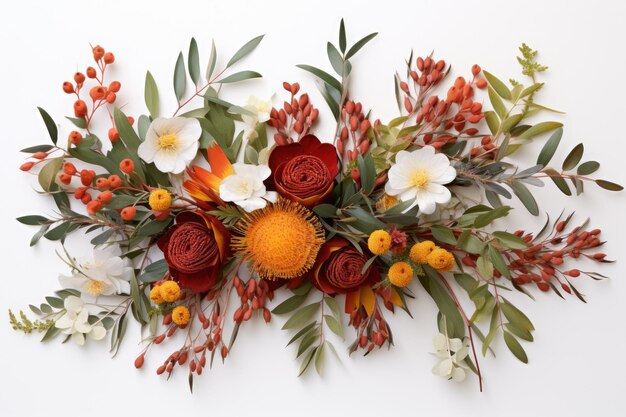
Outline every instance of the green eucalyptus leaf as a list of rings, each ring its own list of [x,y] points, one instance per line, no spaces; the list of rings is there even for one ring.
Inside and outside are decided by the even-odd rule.
[[[211,77],[214,71],[216,65],[217,57],[216,48],[214,40],[212,40],[212,44],[210,56],[207,67],[206,76],[206,81],[209,82],[211,81]]]
[[[531,127],[523,132],[518,138],[525,139],[530,139],[542,134],[562,127],[563,123],[551,121],[541,122]]]
[[[146,106],[150,114],[153,119],[159,116],[159,97],[158,88],[154,79],[149,70],[146,74],[144,97]]]
[[[562,165],[562,170],[566,171],[570,170],[576,167],[581,160],[584,152],[584,144],[580,143],[574,147],[567,156],[564,161]]]
[[[300,327],[310,320],[318,310],[320,306],[320,302],[316,302],[303,307],[296,311],[287,321],[283,326],[282,329],[291,329],[296,327]]]
[[[611,191],[622,191],[624,187],[620,185],[606,180],[601,179],[597,179],[598,180],[595,180],[596,184],[602,188]]]
[[[199,55],[197,43],[195,39],[196,38],[192,38],[190,44],[188,55],[188,69],[190,77],[195,85],[198,85],[200,78],[200,72]]]
[[[182,52],[180,52],[177,59],[175,67],[174,76],[173,82],[175,95],[178,101],[180,102],[185,93],[186,87],[186,80],[185,65],[183,56]]]
[[[40,114],[43,119],[47,129],[52,142],[56,145],[58,138],[58,129],[56,124],[48,113],[42,108],[38,107]]]
[[[243,58],[252,52],[260,43],[265,35],[261,35],[254,38],[249,41],[238,50],[231,58],[227,64],[226,68],[230,67]]]
[[[507,346],[517,359],[524,363],[528,363],[528,358],[523,348],[517,340],[512,334],[505,330],[504,332],[504,339]]]
[[[335,71],[339,76],[343,76],[344,68],[344,62],[342,57],[340,53],[337,49],[331,42],[327,42],[327,54],[330,62],[332,66]]]
[[[228,83],[232,83],[255,78],[260,78],[263,76],[259,73],[254,71],[242,71],[235,73],[215,82],[224,84]]]
[[[375,37],[376,37],[378,33],[376,32],[368,35],[356,42],[348,51],[345,56],[346,61],[347,60],[349,59],[353,56],[364,46]]]
[[[346,49],[346,32],[345,28],[344,19],[341,19],[340,25],[339,36],[339,43],[341,52],[344,53]]]
[[[318,68],[309,65],[301,64],[299,65],[295,65],[299,68],[309,72],[316,76],[333,88],[340,93],[342,90],[342,86],[340,82],[332,76],[326,72]]]
[[[495,76],[487,71],[483,70],[483,72],[489,84],[495,91],[498,95],[504,99],[509,100],[512,98],[511,93],[507,86]]]
[[[554,155],[562,138],[563,130],[562,128],[557,128],[545,144],[542,149],[537,159],[537,164],[547,166],[550,161]]]
[[[45,192],[50,192],[56,183],[56,177],[62,167],[64,161],[63,157],[58,157],[49,160],[40,171],[38,175],[38,180],[40,185]]]
[[[596,161],[587,161],[578,166],[577,170],[577,174],[580,175],[588,175],[592,174],[597,171],[600,167],[600,164]]]

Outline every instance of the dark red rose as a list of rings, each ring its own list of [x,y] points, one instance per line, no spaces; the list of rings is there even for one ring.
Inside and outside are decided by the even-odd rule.
[[[349,241],[339,237],[335,237],[323,244],[320,250],[315,264],[309,273],[309,277],[314,285],[323,292],[331,295],[341,293],[348,293],[353,291],[365,284],[371,285],[380,280],[380,274],[377,268],[371,267],[362,274],[362,271],[369,257],[362,254],[353,247]]]
[[[172,276],[182,288],[187,288],[194,292],[205,292],[216,284],[219,270],[230,254],[230,234],[221,222],[216,218],[201,211],[187,211],[178,214],[175,219],[176,224],[170,227],[167,232],[157,243],[158,247],[162,250]]]
[[[321,143],[318,138],[312,135],[306,135],[299,142],[276,147],[270,155],[268,164],[273,173],[270,182],[270,188],[274,188],[279,194],[308,208],[312,207],[326,200],[332,192],[334,180],[338,172],[338,159],[335,147],[328,143]]]

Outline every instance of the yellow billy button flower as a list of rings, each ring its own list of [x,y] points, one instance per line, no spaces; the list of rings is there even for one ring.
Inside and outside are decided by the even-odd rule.
[[[400,287],[405,287],[410,284],[413,279],[413,269],[408,263],[401,261],[395,263],[389,268],[388,275],[389,282],[395,286]]]
[[[410,251],[410,260],[416,264],[424,264],[428,263],[427,257],[432,251],[436,249],[436,245],[431,241],[427,240],[427,241],[418,242],[413,245]]]
[[[190,319],[190,313],[187,307],[185,306],[176,306],[172,311],[172,318],[173,322],[179,326],[182,326],[187,325]]]
[[[149,200],[149,204],[152,209],[156,211],[165,211],[169,209],[171,205],[172,200],[171,195],[168,190],[162,189],[156,189],[150,193]]]
[[[390,249],[392,244],[392,240],[391,236],[387,231],[383,230],[377,230],[372,233],[368,239],[368,247],[371,252],[375,255],[382,255]]]
[[[169,280],[165,282],[158,287],[162,298],[166,302],[172,302],[177,301],[180,297],[181,292],[179,284],[174,281]]]
[[[164,302],[159,286],[156,286],[151,289],[150,294],[150,298],[153,303],[157,305],[158,305]]]
[[[441,248],[436,248],[428,255],[426,259],[428,264],[436,270],[444,272],[449,271],[454,267],[455,261],[453,254],[446,250]]]

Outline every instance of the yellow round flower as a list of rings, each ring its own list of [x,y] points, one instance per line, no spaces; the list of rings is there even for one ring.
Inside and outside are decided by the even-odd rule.
[[[150,298],[154,304],[158,305],[164,302],[159,286],[156,286],[151,289],[150,294]]]
[[[388,275],[389,282],[394,285],[398,287],[406,287],[413,279],[413,269],[408,263],[401,261],[395,263],[389,268]]]
[[[320,248],[324,241],[324,232],[321,224],[316,216],[309,210],[297,203],[282,199],[275,203],[249,213],[238,222],[235,227],[241,236],[232,238],[232,246],[237,253],[245,259],[251,262],[256,273],[262,278],[275,279],[292,279],[300,276],[313,266]]]
[[[169,209],[171,205],[172,199],[171,195],[168,190],[162,189],[155,189],[150,193],[149,200],[149,204],[152,209],[156,211],[165,211]]]
[[[416,264],[427,264],[427,257],[436,247],[435,243],[431,241],[427,240],[421,242],[415,243],[412,247],[410,251],[410,260]]]
[[[165,282],[158,287],[162,298],[166,302],[173,302],[179,299],[181,290],[179,285],[174,281],[169,280]]]
[[[440,248],[435,248],[427,257],[427,263],[432,267],[437,270],[445,272],[446,271],[450,271],[454,267],[455,263],[454,257],[452,253],[444,249]]]
[[[368,241],[368,247],[371,252],[375,255],[381,255],[388,251],[391,247],[392,243],[392,239],[390,234],[384,230],[376,230],[369,236]]]
[[[190,318],[190,313],[187,307],[185,306],[176,306],[172,311],[172,319],[174,323],[180,326],[184,326],[185,325],[189,322]]]

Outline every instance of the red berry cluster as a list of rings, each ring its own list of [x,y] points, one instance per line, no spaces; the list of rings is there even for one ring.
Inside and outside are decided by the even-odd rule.
[[[254,312],[261,312],[266,323],[269,323],[271,319],[271,314],[269,309],[265,307],[267,299],[273,300],[273,292],[269,287],[267,281],[263,280],[256,281],[255,279],[251,278],[244,284],[238,277],[234,277],[234,287],[241,301],[241,306],[234,311],[233,321],[239,324],[250,319]]]
[[[339,154],[342,159],[347,159],[348,162],[352,162],[360,155],[365,155],[369,149],[371,142],[367,134],[372,126],[370,121],[368,120],[363,112],[363,105],[359,102],[355,102],[351,100],[347,100],[344,105],[341,111],[341,122],[343,125],[336,146]],[[349,150],[348,140],[353,144]]]
[[[299,139],[308,134],[312,126],[318,118],[319,112],[310,102],[308,94],[304,93],[297,97],[300,87],[298,83],[291,84],[287,82],[283,82],[283,88],[291,95],[289,101],[284,101],[282,109],[272,108],[267,124],[277,130],[274,138],[277,145],[283,145],[299,141]]]
[[[360,349],[365,349],[365,355],[371,353],[376,347],[381,348],[386,342],[390,345],[392,344],[391,335],[391,331],[377,303],[371,315],[368,315],[362,307],[353,311],[350,315],[349,325],[355,328],[357,332],[356,340],[350,345],[349,350],[350,354]],[[392,310],[393,306],[386,307]]]
[[[420,126],[415,138],[421,136],[424,143],[432,146],[438,149],[447,144],[455,143],[459,136],[472,137],[478,133],[478,129],[474,125],[478,124],[484,117],[481,103],[473,101],[474,88],[485,88],[487,84],[485,79],[477,78],[482,70],[477,64],[472,67],[472,77],[469,81],[459,76],[448,90],[445,100],[436,95],[429,95],[432,89],[444,79],[448,72],[445,61],[441,60],[436,62],[430,57],[424,58],[418,57],[414,68],[410,62],[407,81],[401,81],[399,86],[404,95],[404,106],[410,118],[414,117],[416,124]]]
[[[103,47],[98,45],[92,48],[93,57],[96,64],[97,68],[91,66],[87,67],[85,73],[80,72],[76,72],[73,77],[73,82],[69,81],[65,81],[62,86],[64,92],[68,94],[72,94],[76,96],[76,101],[74,102],[73,109],[75,117],[85,120],[85,129],[89,132],[92,119],[96,111],[106,104],[113,104],[117,98],[117,94],[121,88],[121,83],[118,81],[113,81],[106,85],[105,82],[105,72],[109,65],[115,63],[115,55],[111,52],[106,52]],[[87,78],[94,80],[96,85],[90,88],[88,93],[90,100],[90,106],[81,96],[81,92],[84,88],[84,84]],[[109,131],[109,138],[114,141],[119,139],[119,135],[113,126]],[[75,136],[74,140],[70,137],[71,144],[77,145],[80,141],[79,137]]]

